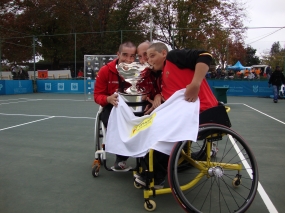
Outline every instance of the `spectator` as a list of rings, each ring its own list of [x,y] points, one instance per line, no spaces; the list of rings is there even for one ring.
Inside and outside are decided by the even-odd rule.
[[[220,75],[220,79],[225,79],[226,78],[226,74],[225,70],[222,70]]]
[[[84,73],[83,73],[82,69],[79,69],[79,71],[77,75],[77,78],[83,78],[84,77]]]
[[[271,74],[272,76],[272,71],[271,66],[268,66],[266,69],[266,73],[267,79],[270,79]]]
[[[121,44],[117,53],[117,58],[102,67],[101,68],[98,73],[94,90],[94,101],[103,107],[100,117],[105,127],[107,127],[108,123],[109,116],[113,106],[117,106],[118,98],[118,94],[114,93],[120,88],[124,89],[122,88],[126,85],[131,86],[126,82],[124,82],[124,78],[120,77],[116,67],[118,63],[119,64],[123,62],[126,63],[131,63],[135,61],[136,51],[136,46],[131,42],[126,42]],[[116,155],[116,160],[112,169],[116,171],[121,170],[127,170],[131,169],[126,165],[127,156]]]
[[[285,79],[283,73],[281,71],[281,67],[277,65],[275,70],[270,77],[268,82],[269,86],[269,88],[272,83],[273,91],[273,99],[274,103],[277,103],[278,101],[279,91],[282,84],[285,84]]]
[[[216,79],[217,77],[217,71],[212,71],[211,74],[211,79]]]
[[[17,80],[18,78],[18,73],[15,66],[14,65],[11,69],[12,78],[13,80]]]
[[[248,77],[250,73],[250,71],[246,68],[244,72],[244,78],[248,78]]]
[[[74,69],[72,69],[70,70],[71,74],[71,78],[74,79],[75,77],[75,73]]]
[[[255,78],[260,79],[261,71],[258,67],[257,70],[256,68],[254,75],[255,73]]]
[[[220,66],[218,66],[217,70],[216,68],[217,77],[220,78],[222,73],[222,70]]]
[[[19,75],[19,79],[22,80],[28,80],[29,78],[28,72],[24,70],[21,68],[20,69],[18,75]]]
[[[235,74],[233,70],[230,70],[228,73],[228,78],[230,79],[234,79]]]

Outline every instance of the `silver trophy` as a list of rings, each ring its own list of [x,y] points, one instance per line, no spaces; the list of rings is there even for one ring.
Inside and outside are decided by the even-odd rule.
[[[119,92],[127,103],[127,104],[133,111],[136,116],[143,116],[144,114],[145,107],[148,105],[148,101],[146,99],[148,93],[150,93],[151,88],[147,82],[149,79],[148,80],[148,75],[150,71],[149,69],[151,69],[150,65],[146,63],[145,64],[141,64],[137,62],[134,62],[130,64],[124,63],[120,63],[117,67],[118,73],[124,78],[126,82],[127,82],[132,86],[121,88],[119,88]]]
[[[136,96],[139,95],[143,95],[148,93],[151,92],[146,90],[148,89],[139,86],[138,83],[139,82],[143,82],[145,76],[145,72],[149,69],[151,68],[149,64],[145,63],[146,64],[141,64],[138,62],[134,62],[130,64],[125,63],[121,63],[118,65],[117,66],[118,73],[124,78],[126,82],[130,83],[132,85],[128,88],[125,88],[123,92],[126,95],[132,95]]]

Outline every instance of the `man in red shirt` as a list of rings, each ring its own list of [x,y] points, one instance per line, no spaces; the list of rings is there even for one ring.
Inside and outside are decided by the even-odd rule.
[[[165,44],[161,43],[156,43],[151,45],[147,51],[148,55],[148,63],[153,66],[153,71],[162,71],[162,75],[161,94],[164,100],[166,100],[178,90],[186,88],[185,97],[185,101],[195,102],[199,96],[200,102],[200,112],[210,108],[218,105],[218,101],[216,99],[205,78],[209,68],[212,58],[211,54],[205,51],[201,50],[193,50],[187,49],[177,50],[173,50],[169,52]]]
[[[103,107],[103,110],[100,115],[100,117],[106,128],[108,123],[108,119],[113,106],[117,106],[118,98],[118,94],[114,93],[120,88],[124,88],[127,84],[121,76],[119,76],[116,66],[122,62],[127,63],[131,63],[135,61],[136,51],[136,46],[131,42],[126,42],[121,44],[117,53],[118,58],[110,62],[102,67],[99,71],[96,79],[96,83],[94,89],[94,101]],[[116,170],[126,170],[130,169],[126,166],[126,161],[129,157],[118,155],[117,154],[115,163],[113,169]]]
[[[218,103],[205,78],[209,68],[212,58],[211,54],[202,50],[193,50],[187,49],[177,50],[173,50],[169,52],[167,46],[162,43],[154,43],[149,47],[147,51],[148,63],[153,66],[153,71],[156,72],[162,71],[161,96],[157,95],[154,101],[148,100],[153,104],[152,109],[157,107],[165,100],[166,100],[178,90],[186,88],[185,95],[185,101],[194,102],[199,98],[200,102],[200,112],[218,105]],[[163,188],[167,171],[167,167],[169,156],[155,150],[153,158],[154,164],[154,187],[157,189]],[[146,181],[144,175],[137,175],[135,177],[135,182],[143,186],[146,186]],[[144,159],[148,160],[148,154]]]

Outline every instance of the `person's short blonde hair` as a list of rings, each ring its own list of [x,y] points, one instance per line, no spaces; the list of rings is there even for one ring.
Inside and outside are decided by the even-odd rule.
[[[156,49],[154,50],[160,53],[164,50],[166,50],[166,52],[168,52],[168,48],[167,47],[164,43],[160,42],[156,42],[158,43],[154,43],[150,45],[148,49],[152,49],[150,48]]]

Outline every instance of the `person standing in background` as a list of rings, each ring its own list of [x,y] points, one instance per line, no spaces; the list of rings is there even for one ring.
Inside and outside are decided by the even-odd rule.
[[[281,71],[281,67],[277,65],[275,70],[270,77],[268,82],[269,86],[269,88],[272,83],[273,91],[273,102],[276,103],[278,102],[279,91],[281,87],[282,84],[285,84],[285,79],[283,73]]]

